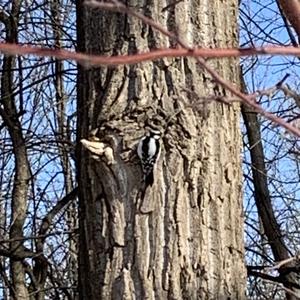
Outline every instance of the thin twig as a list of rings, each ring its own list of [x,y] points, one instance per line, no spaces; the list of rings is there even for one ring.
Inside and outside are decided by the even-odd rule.
[[[106,55],[94,55],[59,49],[54,49],[30,45],[28,44],[0,43],[0,52],[9,55],[33,55],[41,57],[52,57],[63,60],[73,60],[79,63],[92,66],[113,66],[134,64],[161,59],[162,58],[189,57],[218,58],[243,57],[248,56],[269,55],[300,56],[300,48],[290,47],[278,47],[274,46],[250,48],[194,48],[193,51],[183,48],[162,48],[130,55],[104,56]]]
[[[63,231],[55,231],[47,234],[30,236],[26,236],[18,238],[8,239],[4,239],[0,240],[0,244],[11,243],[11,242],[22,241],[31,240],[44,239],[51,236],[62,235],[66,235],[75,234],[76,232],[76,228],[75,230]]]
[[[280,261],[273,266],[271,267],[267,267],[266,270],[270,271],[279,269],[283,266],[294,261],[296,261],[300,259],[300,254],[299,254],[297,255],[296,255],[292,257]]]
[[[267,282],[271,283],[279,287],[285,291],[286,292],[292,295],[298,299],[300,299],[300,298],[299,294],[290,289],[285,287],[282,283],[277,283],[267,279],[261,279]]]

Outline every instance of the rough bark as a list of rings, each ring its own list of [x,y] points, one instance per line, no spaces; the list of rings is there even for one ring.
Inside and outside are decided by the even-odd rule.
[[[229,106],[213,102],[203,102],[186,94],[181,88],[192,90],[201,97],[226,95],[225,91],[212,80],[192,59],[165,59],[140,65],[109,68],[89,69],[79,66],[78,83],[78,144],[81,139],[88,139],[94,129],[98,129],[94,140],[101,143],[105,149],[113,149],[113,161],[103,156],[97,162],[88,151],[78,145],[77,156],[80,208],[80,251],[79,258],[80,284],[80,299],[165,299],[244,299],[245,275],[243,256],[243,234],[239,116],[240,110],[237,104]],[[208,47],[237,46],[237,1],[185,1],[163,10],[169,3],[165,1],[127,2],[130,6],[159,22],[165,27],[181,36],[190,43]],[[130,53],[162,47],[176,47],[175,42],[166,38],[138,20],[124,15],[89,9],[78,0],[78,50],[89,53],[113,54]],[[144,126],[148,120],[162,122],[169,119],[162,141],[162,154],[157,166],[154,186],[148,190],[143,201],[140,198],[141,168],[135,154],[139,137],[144,134]],[[225,77],[238,84],[238,62],[232,58],[209,62]]]

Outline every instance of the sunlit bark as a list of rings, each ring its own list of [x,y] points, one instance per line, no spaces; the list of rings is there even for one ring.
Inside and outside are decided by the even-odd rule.
[[[245,273],[243,258],[243,221],[242,216],[239,111],[238,104],[230,106],[214,102],[204,102],[182,89],[193,91],[201,97],[225,95],[225,91],[219,86],[191,59],[165,59],[133,66],[91,69],[80,67],[78,78],[78,143],[83,139],[101,143],[102,148],[113,150],[113,161],[102,155],[97,158],[83,147],[78,147],[77,153],[80,207],[80,287],[81,299],[122,299],[244,299]],[[145,2],[142,6],[131,0],[128,5],[154,19],[189,42],[207,47],[229,47],[237,45],[236,23],[237,19],[237,1],[215,1],[203,2],[185,1],[165,9],[168,3],[164,1]],[[153,49],[157,47],[176,47],[176,42],[168,39],[139,20],[121,14],[92,10],[78,1],[78,40],[79,50],[86,53],[111,55]],[[135,153],[138,140],[144,132],[144,123],[155,121],[163,127],[162,152],[155,174],[155,185],[147,191],[145,198],[141,199],[141,169]],[[224,77],[238,84],[237,60],[225,59],[209,63]]]

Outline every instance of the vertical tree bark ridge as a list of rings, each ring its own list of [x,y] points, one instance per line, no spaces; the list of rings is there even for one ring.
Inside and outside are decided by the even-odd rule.
[[[82,148],[77,149],[79,175],[80,221],[80,282],[81,298],[108,299],[244,299],[245,273],[243,258],[243,238],[239,117],[239,105],[229,107],[216,103],[202,103],[201,99],[193,99],[182,91],[182,87],[195,91],[200,97],[227,95],[192,59],[165,59],[140,65],[88,70],[80,69],[78,83],[78,140],[88,137],[91,129],[100,128],[98,138],[113,145],[116,165],[108,166],[103,159],[97,162]],[[170,30],[177,32],[192,45],[196,42],[203,47],[235,46],[237,42],[236,23],[237,1],[182,2],[162,12],[163,8],[170,3],[163,1],[145,1],[142,5],[130,0],[129,5],[151,17]],[[175,43],[138,20],[124,15],[92,10],[78,4],[79,18],[78,26],[79,50],[89,53],[118,54],[152,49],[159,46],[174,47]],[[160,114],[160,108],[172,118],[163,138],[162,153],[155,174],[155,185],[147,192],[143,203],[139,197],[141,171],[134,156],[126,163],[121,156],[127,151],[134,151],[143,129],[146,114],[153,118]],[[224,77],[238,83],[237,60],[209,61]]]

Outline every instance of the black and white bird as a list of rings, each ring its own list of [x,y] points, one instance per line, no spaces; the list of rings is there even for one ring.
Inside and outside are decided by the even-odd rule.
[[[151,186],[153,185],[154,179],[154,173],[153,175],[155,164],[159,158],[160,152],[160,141],[161,134],[159,130],[150,129],[145,136],[141,138],[138,145],[137,150],[138,155],[141,161],[143,173],[144,173],[144,180],[146,187],[150,185]]]

